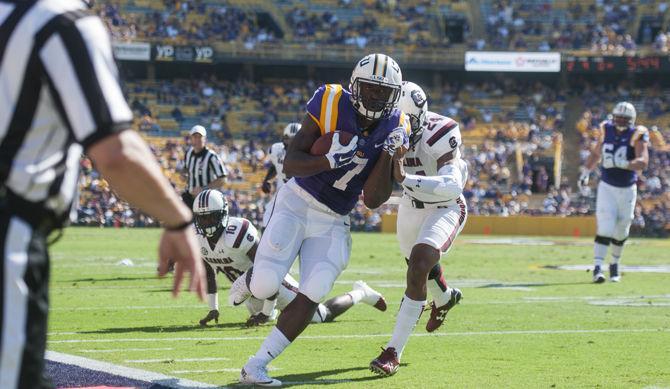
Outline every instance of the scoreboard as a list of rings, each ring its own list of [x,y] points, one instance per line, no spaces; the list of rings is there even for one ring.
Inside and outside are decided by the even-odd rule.
[[[641,73],[670,72],[670,58],[666,56],[634,57],[608,56],[591,56],[585,57],[565,56],[564,68],[569,73]]]

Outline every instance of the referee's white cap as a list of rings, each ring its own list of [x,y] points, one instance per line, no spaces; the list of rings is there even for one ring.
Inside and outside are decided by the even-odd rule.
[[[201,125],[196,125],[192,127],[189,133],[189,135],[200,134],[202,137],[206,137],[206,128]]]

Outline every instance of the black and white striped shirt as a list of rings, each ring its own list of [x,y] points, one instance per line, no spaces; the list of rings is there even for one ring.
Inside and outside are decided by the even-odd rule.
[[[227,171],[219,156],[212,150],[205,148],[198,153],[193,152],[193,148],[189,148],[185,155],[184,162],[184,167],[188,174],[187,191],[193,195],[193,188],[198,187],[203,188],[209,185],[213,181],[217,179],[228,175]]]
[[[0,185],[1,195],[17,201],[25,207],[62,219],[67,214],[76,198],[80,158],[82,151],[107,135],[129,127],[133,116],[122,94],[108,34],[100,19],[91,13],[84,2],[75,0],[6,1],[0,0]],[[16,204],[7,206],[14,213]]]

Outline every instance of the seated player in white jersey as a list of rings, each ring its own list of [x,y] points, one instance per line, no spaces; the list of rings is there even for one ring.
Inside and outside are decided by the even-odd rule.
[[[259,240],[257,229],[246,219],[228,216],[228,205],[223,193],[217,190],[205,190],[194,199],[193,210],[199,245],[205,263],[207,278],[207,297],[210,311],[200,322],[201,327],[213,320],[218,323],[219,316],[217,275],[220,271],[232,283],[252,267]],[[386,304],[383,296],[371,288],[364,281],[356,281],[351,292],[333,298],[318,306],[312,321],[318,323],[331,321],[359,302],[363,302],[382,311],[386,311]],[[276,297],[268,300],[248,299],[246,305],[251,315],[246,324],[249,326],[263,324],[271,319],[275,306],[282,311],[295,297],[299,286],[291,276],[287,274]]]
[[[272,180],[275,179],[275,195],[271,198],[266,207],[263,218],[262,230],[266,227],[273,210],[276,199],[276,193],[290,177],[285,176],[283,169],[284,160],[288,146],[293,138],[301,128],[301,124],[296,122],[287,124],[283,131],[282,141],[272,144],[268,154],[271,164],[262,183],[262,191],[267,194],[272,193]]]
[[[467,164],[461,157],[459,148],[462,142],[458,124],[450,118],[428,111],[426,95],[418,85],[404,81],[402,87],[399,108],[409,116],[412,131],[409,150],[402,159],[394,157],[394,178],[405,188],[399,207],[397,223],[397,235],[401,251],[408,263],[406,290],[399,309],[393,334],[385,349],[370,364],[371,371],[384,376],[392,375],[397,371],[402,352],[426,304],[427,290],[432,294],[431,313],[426,329],[429,333],[440,327],[450,309],[460,302],[462,295],[460,290],[448,286],[444,279],[439,261],[449,250],[454,240],[465,224],[467,215],[466,205],[462,192],[468,176]]]
[[[609,274],[611,282],[619,282],[621,278],[619,267],[625,241],[628,237],[630,228],[634,215],[637,193],[637,172],[647,169],[649,157],[648,151],[649,135],[645,126],[635,126],[636,111],[633,105],[627,102],[618,102],[612,112],[612,120],[606,120],[600,124],[600,139],[591,151],[579,180],[580,187],[588,185],[590,174],[599,162],[601,177],[598,187],[596,201],[596,212],[597,230],[594,246],[594,260],[593,283],[605,283],[605,276],[602,269],[608,249],[611,243],[611,259],[609,267]]]
[[[331,290],[335,281],[348,265],[351,251],[351,239],[349,214],[361,196],[367,208],[377,208],[389,199],[392,189],[392,157],[397,150],[404,152],[407,146],[410,129],[404,114],[396,108],[400,92],[402,76],[399,66],[393,59],[383,54],[369,54],[357,62],[352,73],[348,90],[340,84],[329,84],[319,87],[307,104],[300,130],[289,146],[284,163],[284,172],[292,177],[277,194],[276,204],[258,248],[252,277],[246,286],[256,298],[265,299],[275,294],[299,253],[300,257],[300,289],[298,294],[280,314],[277,323],[256,353],[240,371],[240,383],[264,386],[279,386],[281,382],[268,376],[267,365],[290,345],[309,324],[318,305]],[[327,140],[328,148],[325,153],[313,151],[313,147],[319,138]]]

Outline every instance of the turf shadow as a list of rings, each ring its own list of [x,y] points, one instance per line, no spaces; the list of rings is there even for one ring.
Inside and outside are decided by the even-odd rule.
[[[512,283],[508,284],[504,283],[494,283],[478,286],[475,288],[502,288],[525,287],[538,287],[557,286],[580,285],[592,284],[590,278],[589,280],[577,282],[567,282],[545,283]]]
[[[77,282],[99,282],[122,281],[135,281],[152,280],[156,280],[160,278],[156,275],[145,277],[125,277],[103,278],[86,278],[66,280],[61,280],[56,282],[64,282],[68,283]]]
[[[137,332],[150,333],[168,333],[189,332],[200,329],[204,330],[208,328],[216,329],[217,328],[223,329],[224,328],[246,328],[243,322],[233,323],[224,323],[209,325],[206,327],[200,327],[196,322],[192,325],[170,326],[154,326],[138,327],[116,328],[109,328],[92,331],[78,331],[78,333],[85,334],[113,334]]]
[[[362,386],[364,382],[377,380],[385,378],[370,372],[369,371],[368,367],[357,366],[355,367],[318,371],[309,373],[299,374],[295,374],[273,377],[283,382],[282,383],[282,387],[304,386],[327,385],[349,383],[361,383]],[[323,377],[345,373],[355,371],[368,371],[369,376],[354,378],[338,378],[328,379]],[[238,387],[247,386],[235,382],[233,383],[227,384],[227,386]],[[401,366],[406,366],[409,364],[401,363]]]

